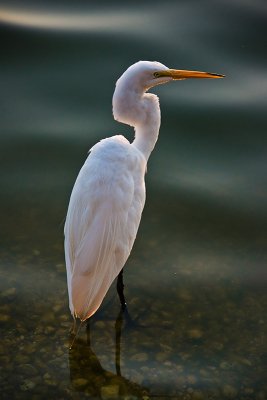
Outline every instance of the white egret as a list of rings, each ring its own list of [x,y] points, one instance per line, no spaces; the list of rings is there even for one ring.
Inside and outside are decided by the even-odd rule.
[[[145,200],[145,176],[148,159],[157,141],[160,125],[160,110],[158,96],[146,92],[152,87],[175,80],[180,80],[188,78],[220,78],[224,75],[197,71],[179,70],[170,69],[158,62],[140,61],[129,67],[117,81],[113,99],[113,113],[115,120],[134,127],[135,137],[131,144],[124,136],[118,135],[104,139],[91,148],[89,155],[79,173],[71,194],[64,231],[65,235],[65,253],[70,311],[73,317],[85,321],[96,312],[114,279],[119,275],[117,287],[122,306],[126,306],[123,294],[122,269],[130,254],[138,229]]]

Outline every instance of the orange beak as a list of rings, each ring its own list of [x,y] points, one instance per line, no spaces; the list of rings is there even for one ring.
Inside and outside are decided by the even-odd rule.
[[[169,77],[175,80],[181,80],[191,78],[195,79],[198,78],[207,78],[212,79],[217,78],[221,78],[225,77],[225,75],[214,73],[198,71],[183,70],[167,69],[169,70],[159,71],[154,73],[155,78],[165,77]]]

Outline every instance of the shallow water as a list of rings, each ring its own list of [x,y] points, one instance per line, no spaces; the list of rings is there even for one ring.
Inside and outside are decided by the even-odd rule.
[[[266,367],[266,281],[266,94],[267,80],[265,70],[266,5],[263,1],[211,2],[154,2],[126,6],[119,3],[85,6],[78,2],[74,8],[48,2],[45,8],[39,4],[2,2],[0,9],[3,50],[0,71],[2,102],[0,113],[1,173],[0,325],[1,395],[3,399],[138,399],[263,399],[267,398]],[[110,290],[102,306],[92,319],[88,328],[83,325],[73,348],[69,350],[71,318],[68,308],[62,238],[65,214],[72,185],[89,148],[100,138],[120,132],[131,138],[132,130],[113,122],[111,115],[111,99],[116,79],[127,66],[140,59],[156,59],[171,67],[208,70],[226,74],[227,78],[219,81],[181,82],[155,89],[161,100],[162,124],[159,141],[149,161],[147,179],[147,201],[135,246],[125,269],[126,296],[132,323],[122,316],[114,285]]]

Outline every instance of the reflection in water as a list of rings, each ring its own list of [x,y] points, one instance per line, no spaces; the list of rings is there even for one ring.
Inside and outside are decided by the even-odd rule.
[[[120,359],[120,353],[121,345],[120,347],[121,341],[121,332],[122,328],[123,318],[122,319],[123,314],[122,309],[118,315],[115,326],[116,336],[116,352],[115,361],[116,371],[118,376],[121,376]]]
[[[139,385],[123,377],[121,373],[120,357],[121,351],[121,338],[123,322],[123,312],[120,311],[115,323],[115,333],[116,341],[115,358],[116,374],[106,370],[102,367],[96,355],[91,348],[90,331],[90,322],[87,323],[87,340],[77,338],[69,352],[70,379],[73,387],[76,391],[83,392],[87,395],[94,396],[101,396],[102,399],[109,398],[117,398],[118,396],[131,395],[139,397],[147,396],[147,390]],[[72,343],[73,339],[71,336],[70,340],[70,344]]]

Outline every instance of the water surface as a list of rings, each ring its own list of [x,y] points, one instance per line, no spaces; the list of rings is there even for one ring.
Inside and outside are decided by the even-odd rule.
[[[266,377],[266,95],[267,81],[265,68],[266,7],[264,1],[168,2],[136,2],[130,6],[118,2],[91,5],[47,2],[45,7],[37,3],[2,2],[0,12],[2,53],[0,74],[2,99],[0,112],[1,172],[0,325],[1,393],[3,399],[79,399],[153,399],[263,399],[267,398]],[[116,78],[132,63],[141,59],[157,60],[171,67],[212,71],[225,74],[227,79],[215,81],[185,81],[154,89],[161,99],[162,123],[160,138],[149,162],[147,178],[147,201],[135,246],[125,269],[126,295],[133,324],[128,324],[121,314],[114,285],[110,290],[101,308],[91,320],[89,328],[82,327],[77,341],[69,352],[69,329],[72,320],[68,309],[63,248],[63,227],[69,196],[73,183],[90,147],[101,138],[121,132],[131,140],[132,130],[113,121],[111,113],[111,100]]]

